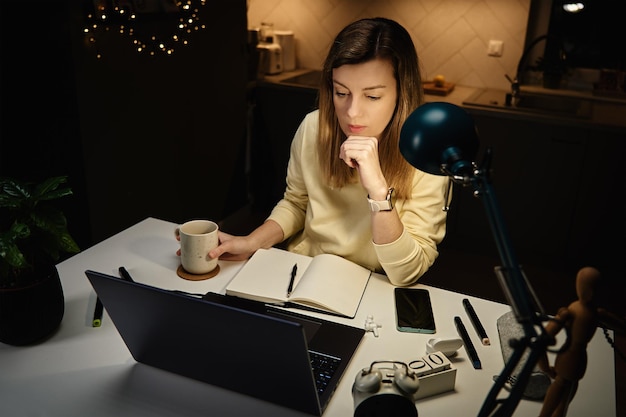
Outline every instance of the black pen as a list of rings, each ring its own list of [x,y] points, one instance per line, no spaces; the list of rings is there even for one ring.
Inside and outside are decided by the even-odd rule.
[[[119,272],[120,274],[123,279],[129,282],[134,282],[134,280],[133,279],[123,265],[122,267],[119,267]]]
[[[490,345],[490,341],[488,336],[474,309],[469,300],[466,297],[463,301],[463,305],[477,333],[481,339],[482,345]]]
[[[454,319],[457,330],[459,334],[463,340],[466,351],[472,362],[474,369],[481,369],[481,363],[475,348],[464,325],[459,316],[455,316]]]
[[[92,323],[93,328],[94,327],[100,327],[102,322],[103,308],[102,302],[101,301],[99,297],[97,297]]]
[[[293,267],[291,273],[291,275],[289,283],[287,290],[287,297],[291,297],[290,296],[292,292],[295,279],[297,271],[297,262]]]

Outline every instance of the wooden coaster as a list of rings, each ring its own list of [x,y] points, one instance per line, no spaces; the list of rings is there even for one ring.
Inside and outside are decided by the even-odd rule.
[[[176,272],[178,276],[184,279],[193,281],[197,281],[204,280],[214,277],[219,273],[220,269],[219,265],[216,266],[216,268],[209,272],[204,274],[193,274],[189,273],[183,269],[182,265],[179,265]]]

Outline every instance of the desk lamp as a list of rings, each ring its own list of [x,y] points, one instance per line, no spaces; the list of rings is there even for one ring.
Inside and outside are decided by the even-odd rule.
[[[444,102],[434,102],[421,105],[407,119],[402,127],[399,145],[401,154],[415,168],[431,174],[448,176],[456,184],[473,187],[475,196],[482,200],[502,264],[495,268],[496,275],[517,321],[522,326],[524,337],[510,342],[514,350],[487,396],[478,416],[511,416],[520,400],[535,365],[550,343],[542,322],[547,319],[535,294],[516,259],[489,176],[491,150],[487,149],[481,167],[472,160],[477,152],[479,142],[476,128],[470,115],[458,106]],[[529,354],[506,398],[499,395],[526,351]]]

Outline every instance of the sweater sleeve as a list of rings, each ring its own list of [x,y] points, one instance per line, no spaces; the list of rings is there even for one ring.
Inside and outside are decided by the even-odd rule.
[[[445,203],[445,196],[449,181],[448,177],[431,175],[417,170],[415,177],[411,200],[404,200],[396,202],[396,208],[404,227],[403,233],[396,241],[382,245],[374,244],[374,248],[380,263],[391,283],[398,286],[407,286],[415,283],[433,264],[438,255],[437,245],[443,240],[445,234],[447,214],[443,209]]]

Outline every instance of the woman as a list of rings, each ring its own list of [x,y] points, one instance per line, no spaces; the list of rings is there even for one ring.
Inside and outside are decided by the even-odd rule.
[[[444,238],[446,214],[443,210],[448,177],[427,174],[411,167],[400,154],[398,145],[401,126],[411,112],[422,103],[423,95],[417,55],[409,33],[400,25],[388,18],[361,19],[347,26],[337,35],[324,62],[318,109],[305,116],[294,137],[291,147],[284,197],[275,207],[266,221],[247,236],[233,236],[220,231],[220,245],[208,255],[226,260],[244,260],[260,248],[268,248],[287,240],[287,250],[311,256],[321,253],[334,253],[377,272],[386,274],[391,283],[399,286],[412,284],[427,271],[438,255],[437,244]]]

